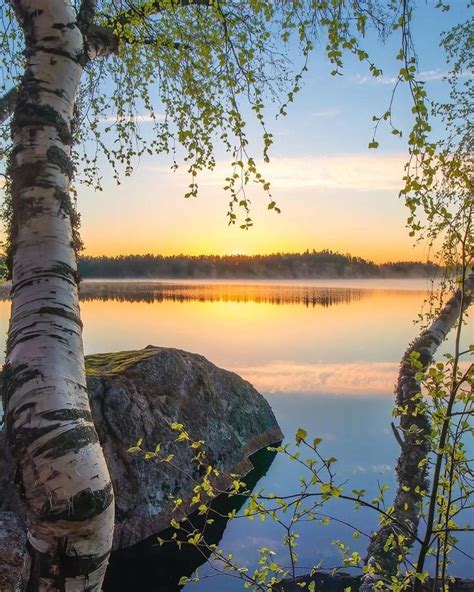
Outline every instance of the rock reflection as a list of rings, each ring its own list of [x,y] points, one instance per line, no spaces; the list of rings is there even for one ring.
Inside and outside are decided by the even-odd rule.
[[[103,588],[104,592],[178,592],[183,588],[178,584],[181,577],[190,577],[198,567],[205,563],[210,553],[186,544],[179,549],[176,543],[165,543],[160,546],[157,541],[157,534],[132,547],[112,553]],[[217,545],[223,536],[228,520],[218,515],[226,515],[233,510],[239,511],[247,499],[243,496],[230,497],[223,495],[215,499],[211,506],[217,513],[213,514],[214,524],[205,524],[205,517],[193,513],[189,519],[194,528],[203,532],[207,545]],[[263,449],[250,456],[254,468],[243,480],[251,491],[261,478],[266,474],[274,459],[276,453]],[[176,531],[172,527],[158,534],[162,540],[169,540]]]

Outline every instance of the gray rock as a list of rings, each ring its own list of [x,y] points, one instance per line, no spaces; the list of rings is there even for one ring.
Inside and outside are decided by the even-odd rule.
[[[26,589],[26,585],[30,567],[30,561],[29,556],[26,550],[26,533],[24,527],[17,514],[10,512],[0,512],[0,592],[22,592]]]
[[[209,463],[221,472],[216,486],[225,490],[232,481],[231,473],[245,475],[253,468],[248,456],[262,448],[281,440],[283,436],[270,407],[263,397],[247,382],[234,373],[220,369],[201,356],[175,349],[148,346],[145,350],[94,355],[86,357],[87,379],[94,420],[111,474],[116,498],[116,523],[114,549],[127,547],[167,527],[172,516],[173,496],[183,499],[182,512],[188,512],[195,482],[200,480],[196,465],[191,461],[193,452],[188,445],[175,443],[177,434],[168,426],[173,422],[183,423],[193,440],[204,440]],[[161,443],[164,454],[174,454],[173,467],[154,459],[145,460],[143,454],[130,454],[126,451],[142,438],[143,451],[154,451],[157,444]],[[0,493],[0,509],[16,509],[15,500]],[[3,478],[9,472],[3,463]],[[5,485],[3,492],[12,490]]]

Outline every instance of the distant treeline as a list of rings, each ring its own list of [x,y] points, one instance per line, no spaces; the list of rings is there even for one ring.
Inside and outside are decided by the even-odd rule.
[[[438,268],[435,264],[418,262],[397,262],[378,265],[362,258],[327,250],[313,251],[301,253],[278,253],[267,255],[188,256],[184,255],[169,256],[153,255],[130,255],[110,257],[83,257],[79,259],[79,270],[82,278],[126,278],[227,279],[292,279],[315,278],[403,278],[432,277]]]

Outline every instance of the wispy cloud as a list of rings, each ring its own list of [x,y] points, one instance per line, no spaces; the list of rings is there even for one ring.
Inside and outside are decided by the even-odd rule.
[[[249,381],[260,391],[269,393],[287,395],[291,393],[297,393],[309,396],[336,395],[359,397],[376,397],[385,396],[392,397],[399,370],[399,364],[394,362],[362,362],[305,364],[288,362],[275,362],[255,367],[251,366],[235,367],[231,369]],[[465,362],[461,367],[463,371],[467,370],[469,363]]]
[[[115,114],[101,118],[100,119],[100,123],[114,123],[118,121],[148,122],[165,121],[165,115],[161,114],[157,114],[153,117],[150,115],[141,115],[139,114],[135,115],[119,116]]]
[[[333,108],[329,109],[312,112],[308,115],[312,118],[315,118],[330,119],[334,118],[341,114],[341,112],[340,108]]]
[[[373,363],[360,362],[348,363],[329,363],[301,364],[282,362],[273,363],[258,367],[241,367],[232,369],[251,382],[258,390],[278,394],[299,393],[307,395],[324,395],[329,394],[362,397],[378,396],[382,395],[391,396],[398,372],[398,364],[385,362]]]
[[[429,70],[423,71],[419,73],[418,78],[425,81],[431,81],[442,80],[450,76],[451,73],[448,71],[436,69]],[[459,72],[458,78],[474,78],[474,72],[465,71]]]
[[[313,190],[335,190],[342,189],[354,192],[365,191],[399,191],[406,157],[402,154],[385,155],[374,151],[369,153],[343,153],[328,155],[309,155],[297,157],[273,157],[269,164],[257,163],[260,171],[271,182],[272,190],[289,192]],[[216,188],[222,187],[223,179],[229,175],[230,161],[219,161],[213,172],[203,171],[198,179],[199,187]],[[184,167],[176,171],[174,179],[181,185],[186,182],[186,171]],[[149,166],[148,170],[161,173],[169,173],[169,168],[161,166]]]
[[[271,161],[267,176],[271,181],[275,190],[283,190],[287,191],[311,189],[346,189],[354,191],[390,191],[399,189],[403,172],[405,157],[401,155],[386,156],[375,154],[344,154],[324,155],[283,158],[276,158]]]
[[[391,76],[383,75],[376,77],[367,74],[363,75],[359,74],[356,74],[353,79],[359,85],[371,84],[384,85],[391,85],[397,83],[397,76]]]
[[[382,85],[393,85],[398,81],[398,76],[394,75],[383,75],[376,77],[366,74],[364,75],[360,74],[356,74],[353,78],[356,84],[363,85],[367,84]],[[449,76],[450,72],[446,70],[436,69],[432,69],[428,70],[420,71],[417,75],[415,79],[426,82],[443,80]],[[468,71],[459,73],[459,78],[472,78],[474,73]]]
[[[367,466],[361,465],[356,465],[352,471],[355,474],[360,473],[364,474],[365,473],[380,473],[378,474],[390,473],[393,471],[393,467],[388,464],[372,464]]]

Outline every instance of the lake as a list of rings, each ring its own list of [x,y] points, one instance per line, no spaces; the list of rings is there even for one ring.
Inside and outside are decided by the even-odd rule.
[[[390,426],[393,395],[399,361],[408,344],[419,332],[413,321],[422,309],[430,282],[422,280],[333,280],[298,282],[167,281],[84,281],[81,290],[85,351],[91,353],[142,348],[149,344],[174,347],[202,354],[217,365],[234,371],[251,382],[269,401],[288,441],[294,441],[294,433],[302,426],[311,437],[321,437],[324,455],[338,458],[335,470],[341,481],[348,481],[346,489],[364,488],[375,495],[378,483],[389,485],[388,500],[394,489],[394,470],[399,448]],[[325,527],[306,522],[301,529],[298,549],[301,572],[321,560],[325,567],[340,566],[339,550],[331,543],[335,538],[346,541],[363,553],[366,543],[364,535],[352,542],[352,530],[343,522],[355,522],[365,534],[376,526],[376,518],[372,513],[354,511],[352,506],[338,504],[334,511],[340,521]],[[228,524],[219,546],[247,567],[254,567],[259,547],[270,547],[284,563],[285,551],[281,531],[274,523],[236,519]],[[297,492],[301,469],[278,454],[257,487],[281,493]],[[185,587],[186,592],[243,591],[242,582],[227,576],[216,576],[210,566],[203,566],[200,571],[204,579]],[[142,574],[133,571],[129,582],[123,575],[121,590],[162,591],[142,560]],[[461,576],[474,575],[473,560],[458,553],[451,572]],[[6,286],[0,292],[0,331],[6,335],[9,312]],[[465,340],[472,342],[473,328],[472,323],[465,329]],[[449,342],[442,346],[442,351],[449,351]]]

